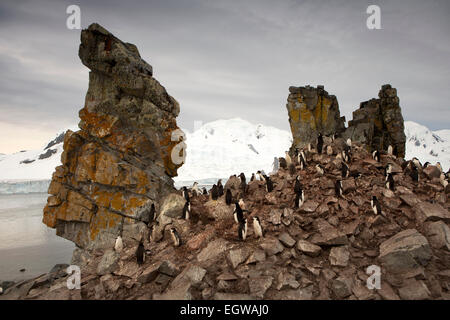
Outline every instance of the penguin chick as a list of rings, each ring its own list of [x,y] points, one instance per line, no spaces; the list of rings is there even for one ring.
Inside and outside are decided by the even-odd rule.
[[[253,216],[253,227],[255,235],[258,238],[262,238],[263,236],[263,230],[259,219],[256,215],[254,218]]]
[[[316,165],[316,170],[318,174],[322,176],[323,174],[324,176],[324,168],[319,164]]]
[[[372,196],[371,202],[371,206],[373,211],[375,214],[375,215],[382,214],[381,207],[378,200],[376,196]]]
[[[182,243],[181,238],[179,234],[175,228],[171,228],[170,231],[172,238],[173,243],[175,247],[179,247]]]
[[[115,243],[114,250],[119,253],[123,250],[123,241],[121,236],[119,235],[116,239]]]

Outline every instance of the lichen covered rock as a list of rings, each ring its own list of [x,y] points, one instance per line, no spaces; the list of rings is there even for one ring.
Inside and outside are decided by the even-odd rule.
[[[48,191],[50,195],[47,205],[44,209],[43,222],[48,226],[56,229],[58,235],[74,242],[78,247],[85,248],[112,247],[115,239],[124,225],[133,224],[139,221],[142,211],[149,209],[149,204],[154,203],[159,209],[161,198],[174,191],[172,176],[177,176],[177,168],[182,165],[184,158],[184,133],[177,127],[176,118],[179,112],[179,104],[153,76],[152,67],[142,59],[135,45],[123,42],[97,24],[91,24],[88,29],[82,31],[79,52],[80,59],[91,71],[89,75],[89,87],[86,95],[84,108],[80,110],[80,130],[76,132],[68,131],[64,138],[64,151],[61,156],[62,165],[56,168]]]

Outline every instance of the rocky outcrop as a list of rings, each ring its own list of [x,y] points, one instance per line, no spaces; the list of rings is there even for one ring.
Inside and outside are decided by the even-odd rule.
[[[233,206],[227,206],[222,198],[211,200],[205,195],[191,196],[192,217],[189,222],[174,215],[167,218],[178,231],[183,241],[181,247],[174,247],[166,229],[156,241],[144,237],[144,245],[148,254],[143,265],[137,265],[135,253],[137,241],[126,242],[123,251],[117,255],[109,249],[91,255],[82,268],[81,290],[68,290],[65,286],[67,275],[50,282],[48,277],[42,277],[10,286],[0,299],[207,299],[310,299],[316,300],[339,299],[359,300],[378,299],[450,299],[450,258],[448,213],[450,208],[448,195],[439,181],[420,172],[420,182],[414,182],[408,174],[400,169],[404,159],[386,155],[378,162],[373,161],[370,154],[358,143],[354,143],[351,170],[359,172],[363,176],[343,178],[344,183],[355,187],[346,188],[342,197],[335,196],[334,181],[341,178],[341,161],[337,161],[334,155],[307,153],[308,166],[302,170],[297,166],[294,174],[283,168],[271,176],[275,189],[268,194],[260,181],[249,182],[248,190],[243,196],[246,209],[245,216],[249,222],[247,240],[238,240],[237,227],[232,214]],[[294,207],[294,180],[299,174],[307,201],[299,208]],[[389,162],[394,166],[396,191],[385,190],[383,170]],[[379,288],[369,288],[366,283],[371,274],[367,271],[369,266],[379,266],[381,275]],[[252,225],[253,216],[258,216],[264,229],[263,239],[255,237]],[[377,195],[383,215],[375,215],[370,205],[371,195]],[[319,176],[314,166],[320,162],[326,173]]]
[[[322,85],[315,88],[309,86],[303,87],[295,87],[291,86],[289,89],[289,94],[286,107],[288,111],[289,119],[293,140],[291,151],[297,148],[301,148],[316,140],[319,133],[327,136],[336,133],[342,133],[345,129],[345,117],[341,117],[337,98],[333,95],[329,95]]]
[[[387,84],[382,86],[377,99],[373,99],[361,103],[359,109],[353,112],[353,120],[349,121],[348,128],[345,128],[345,117],[340,117],[339,105],[336,97],[327,93],[321,85],[314,88],[309,86],[303,87],[290,87],[287,106],[289,121],[293,138],[293,142],[290,152],[292,153],[295,148],[301,148],[312,142],[314,146],[319,133],[325,136],[331,136],[333,133],[346,139],[351,137],[352,141],[361,143],[370,153],[375,150],[386,151],[391,144],[397,156],[404,157],[406,137],[404,133],[404,122],[396,89]]]
[[[183,132],[177,127],[176,118],[180,110],[178,103],[153,76],[153,68],[142,59],[135,45],[123,42],[99,25],[94,23],[87,29],[82,31],[79,56],[83,64],[91,70],[89,76],[89,87],[86,95],[84,108],[80,110],[80,130],[76,132],[68,131],[64,138],[64,150],[61,156],[62,165],[55,169],[48,191],[50,195],[44,211],[43,222],[48,226],[56,229],[57,235],[72,241],[80,248],[94,249],[99,248],[112,248],[117,235],[123,230],[124,241],[138,238],[143,225],[138,223],[144,210],[148,210],[152,202],[158,210],[163,197],[174,191],[172,176],[177,176],[177,168],[182,165],[184,154]]]
[[[371,152],[375,150],[386,151],[391,144],[397,156],[405,158],[405,147],[406,137],[404,131],[404,122],[401,111],[397,94],[397,90],[389,84],[383,85],[378,95],[380,99],[373,99],[361,103],[359,109],[353,112],[353,120],[349,121],[349,126],[344,136],[352,139],[352,141],[357,141],[366,146],[367,150]]]

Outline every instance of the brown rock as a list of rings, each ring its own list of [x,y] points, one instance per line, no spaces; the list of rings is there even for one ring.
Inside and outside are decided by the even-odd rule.
[[[401,299],[406,300],[424,300],[429,299],[431,294],[425,283],[422,281],[418,281],[414,279],[410,279],[406,281],[406,283],[399,290],[399,294]]]
[[[340,247],[335,247],[331,248],[330,254],[329,256],[330,264],[333,266],[340,266],[344,267],[348,265],[348,262],[350,257],[350,253],[348,249],[348,246],[338,246]]]
[[[417,219],[420,223],[427,221],[431,221],[442,220],[448,223],[450,222],[450,215],[449,211],[445,209],[440,205],[436,203],[420,202],[415,206],[415,210]]]
[[[320,255],[321,251],[321,247],[311,243],[305,240],[299,240],[297,243],[297,249],[307,255],[314,257]]]

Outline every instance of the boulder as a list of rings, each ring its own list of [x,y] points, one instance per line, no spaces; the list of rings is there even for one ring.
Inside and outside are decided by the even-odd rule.
[[[414,269],[420,266],[426,266],[431,258],[432,254],[429,243],[426,238],[415,229],[408,229],[398,233],[384,242],[380,246],[380,254],[379,259],[387,269],[394,273],[399,273]]]
[[[278,239],[274,238],[265,238],[261,244],[260,243],[261,248],[265,251],[268,256],[276,255],[284,250],[284,248],[280,241]]]
[[[450,228],[442,221],[436,221],[434,222],[429,222],[425,224],[425,233],[432,247],[439,249],[444,248],[450,252]]]
[[[105,274],[114,272],[118,267],[118,262],[120,257],[118,253],[113,250],[109,250],[104,253],[104,254],[97,267],[97,274],[100,275],[105,275]]]
[[[416,217],[419,222],[422,223],[426,221],[431,221],[442,220],[450,224],[450,214],[448,210],[443,208],[439,203],[419,202],[415,207]]]
[[[320,255],[321,251],[321,247],[311,243],[305,240],[299,240],[297,243],[297,249],[301,252],[309,256],[314,257]]]
[[[295,247],[294,246],[296,242],[295,239],[294,239],[286,232],[282,232],[284,233],[280,234],[278,238],[282,244],[289,248]]]
[[[350,257],[350,253],[348,247],[349,246],[338,246],[340,247],[335,247],[331,248],[329,257],[330,263],[333,266],[339,266],[344,267],[348,265],[348,262]]]
[[[419,281],[413,278],[412,279],[408,279],[404,285],[398,290],[399,292],[400,298],[404,300],[425,300],[430,298],[431,294],[428,288],[424,282],[420,280]]]
[[[160,216],[164,216],[172,218],[181,218],[183,209],[186,202],[185,198],[180,195],[176,193],[172,193],[167,196],[164,199],[161,206]]]

